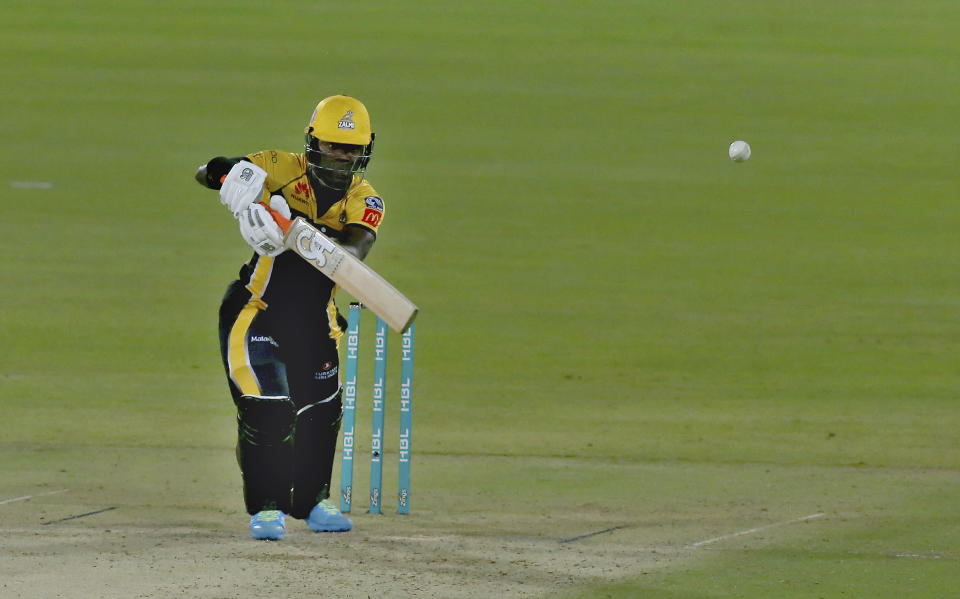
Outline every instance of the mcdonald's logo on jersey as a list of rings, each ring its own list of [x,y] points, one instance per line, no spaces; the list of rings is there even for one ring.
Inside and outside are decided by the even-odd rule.
[[[374,227],[378,226],[381,220],[382,216],[382,212],[372,209],[366,209],[362,218],[362,222],[366,223]]]

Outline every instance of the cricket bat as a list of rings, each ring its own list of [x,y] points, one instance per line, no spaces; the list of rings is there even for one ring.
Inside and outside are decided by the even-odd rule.
[[[284,233],[284,246],[296,253],[384,320],[389,327],[398,332],[403,333],[417,317],[418,307],[392,285],[350,252],[322,233],[303,217],[298,217],[291,221],[262,202]]]

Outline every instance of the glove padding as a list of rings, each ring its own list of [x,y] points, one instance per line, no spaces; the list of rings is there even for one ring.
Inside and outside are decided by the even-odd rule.
[[[275,257],[285,250],[283,239],[284,235],[281,229],[264,206],[259,203],[254,203],[239,212],[238,220],[241,234],[248,245],[252,247],[256,253],[262,256]],[[289,208],[282,196],[276,195],[271,197],[270,205],[271,209],[282,214],[289,219],[291,215]]]
[[[221,203],[229,209],[235,218],[239,218],[240,212],[255,203],[260,201],[263,195],[265,181],[267,174],[263,169],[248,161],[241,161],[234,165],[224,179],[219,192]]]

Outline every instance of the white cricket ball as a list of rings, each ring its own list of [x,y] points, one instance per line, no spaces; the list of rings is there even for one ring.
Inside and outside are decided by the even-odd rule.
[[[736,162],[740,162],[748,160],[751,155],[751,150],[750,146],[746,141],[738,140],[730,144],[728,152],[730,159]]]

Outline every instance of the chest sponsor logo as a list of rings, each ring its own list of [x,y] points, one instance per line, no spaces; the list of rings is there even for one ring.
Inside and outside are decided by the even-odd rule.
[[[366,209],[362,218],[362,222],[369,224],[374,227],[378,226],[382,218],[382,212],[372,209]]]
[[[338,125],[338,129],[342,129],[355,130],[355,124],[353,120],[353,111],[348,110],[344,116],[339,120]]]
[[[367,196],[365,200],[366,207],[372,209],[377,210],[382,212],[384,208],[383,204],[382,199],[376,196]]]
[[[294,187],[294,193],[299,196],[306,198],[310,198],[310,185],[304,180],[300,180],[302,181],[298,181]]]

